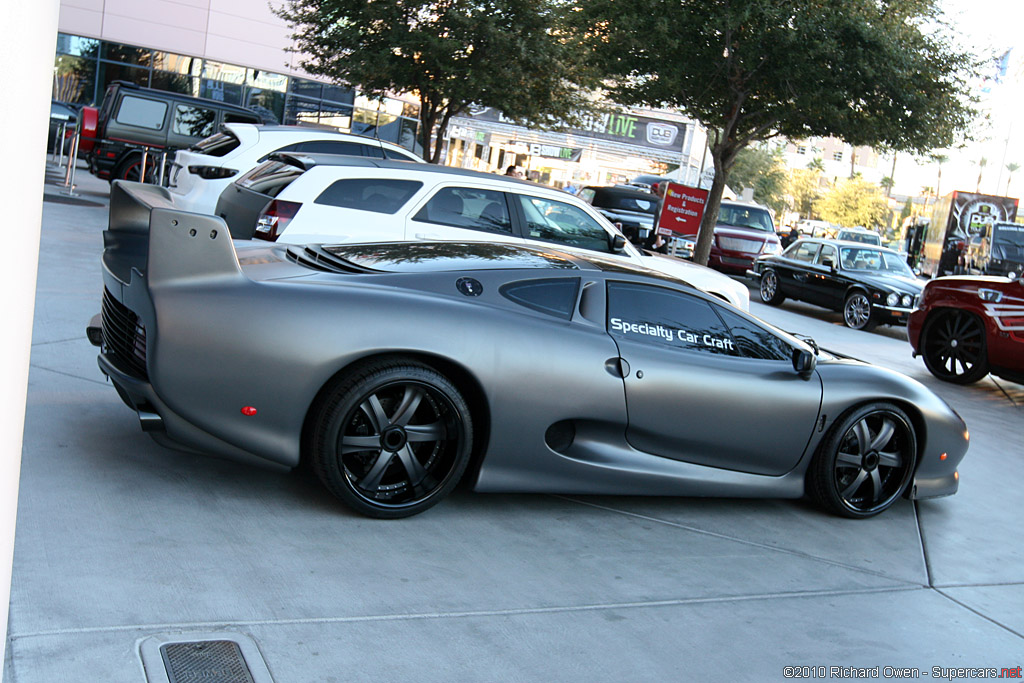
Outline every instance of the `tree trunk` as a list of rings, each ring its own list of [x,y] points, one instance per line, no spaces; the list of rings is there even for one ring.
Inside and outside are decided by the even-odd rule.
[[[695,248],[693,261],[701,265],[707,265],[714,236],[714,231],[727,178],[722,164],[723,150],[720,143],[712,148],[711,152],[715,173],[704,210]]]

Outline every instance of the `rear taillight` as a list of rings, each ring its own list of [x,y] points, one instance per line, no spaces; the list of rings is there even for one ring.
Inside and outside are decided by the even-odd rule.
[[[231,178],[238,172],[234,169],[210,166],[202,166],[196,165],[187,167],[191,173],[198,176],[203,179],[211,180]]]
[[[258,217],[253,238],[273,241],[277,240],[301,206],[302,203],[279,200],[272,200]]]

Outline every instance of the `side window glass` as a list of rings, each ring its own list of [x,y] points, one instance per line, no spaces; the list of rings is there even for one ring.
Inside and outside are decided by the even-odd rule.
[[[359,143],[344,141],[334,141],[321,140],[317,141],[308,141],[300,144],[299,151],[306,153],[336,154],[354,156],[376,156],[369,151],[371,148],[367,145]]]
[[[525,237],[562,245],[607,253],[611,253],[611,246],[608,232],[593,218],[578,207],[565,203],[533,196],[514,194],[515,200],[520,203],[526,222]]]
[[[590,188],[583,188],[578,192],[577,196],[582,200],[586,202],[591,204],[593,203],[593,199],[596,193],[594,189]]]
[[[412,219],[416,221],[440,224],[454,227],[492,232],[512,233],[511,221],[504,193],[499,191],[458,187],[447,187],[440,189]]]
[[[261,122],[260,116],[254,115],[250,115],[235,113],[225,113],[223,119],[224,123],[248,123],[257,124]]]
[[[334,182],[317,197],[314,203],[349,209],[354,209],[394,215],[423,186],[420,181],[389,179],[342,179]]]
[[[174,118],[172,124],[172,132],[179,135],[195,137],[208,137],[213,133],[216,116],[215,110],[180,104],[175,107]]]
[[[791,359],[793,349],[784,341],[768,330],[725,308],[716,306],[716,310],[728,327],[739,355],[749,358],[758,359],[787,361]]]
[[[838,265],[837,251],[833,245],[822,245],[821,249],[815,261],[816,264],[823,264],[826,259],[830,260],[833,265]]]
[[[725,325],[709,303],[696,297],[660,287],[630,283],[610,282],[608,286],[608,311],[607,330],[613,336],[636,342],[704,353],[737,356],[740,352]]]
[[[813,262],[819,247],[819,244],[812,242],[810,243],[801,243],[793,253],[792,258],[796,260],[809,263]]]
[[[531,309],[566,320],[570,319],[575,306],[580,282],[579,278],[559,278],[555,279],[544,279],[510,283],[501,287],[500,293],[510,300]]]
[[[124,96],[114,119],[119,123],[158,131],[163,125],[164,118],[168,107],[167,103],[133,96]]]
[[[293,143],[277,149],[261,157],[258,161],[261,163],[267,160],[272,154],[280,152],[282,153],[295,152],[299,152],[303,143]]]
[[[396,151],[386,147],[382,149],[385,159],[417,162],[420,161],[413,156]]]

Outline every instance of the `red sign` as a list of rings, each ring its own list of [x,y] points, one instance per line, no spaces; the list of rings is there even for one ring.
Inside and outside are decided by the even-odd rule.
[[[669,182],[658,223],[658,233],[664,235],[680,234],[685,235],[696,235],[699,230],[709,191]]]

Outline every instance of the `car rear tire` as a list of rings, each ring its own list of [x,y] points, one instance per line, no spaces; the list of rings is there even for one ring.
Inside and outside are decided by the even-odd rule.
[[[958,384],[970,384],[978,381],[989,373],[985,330],[981,321],[974,315],[966,311],[952,310],[932,315],[927,321],[921,333],[920,348],[927,369],[940,380]]]
[[[844,303],[843,311],[844,323],[849,327],[856,330],[870,331],[877,325],[868,296],[865,292],[858,290],[849,294]]]
[[[472,440],[472,422],[468,406],[459,391],[447,378],[430,368],[414,361],[398,359],[368,363],[342,377],[326,390],[314,416],[310,457],[316,475],[332,493],[358,512],[374,518],[403,518],[420,513],[442,500],[458,483],[470,459]]]
[[[851,518],[867,518],[885,511],[904,493],[911,480],[917,453],[916,435],[910,420],[904,411],[891,403],[875,402],[856,408],[841,418],[812,461],[808,475],[809,494],[825,509],[838,515]]]
[[[780,305],[785,299],[779,287],[779,283],[777,273],[770,268],[765,270],[761,277],[759,290],[761,299],[764,303],[774,306]]]

